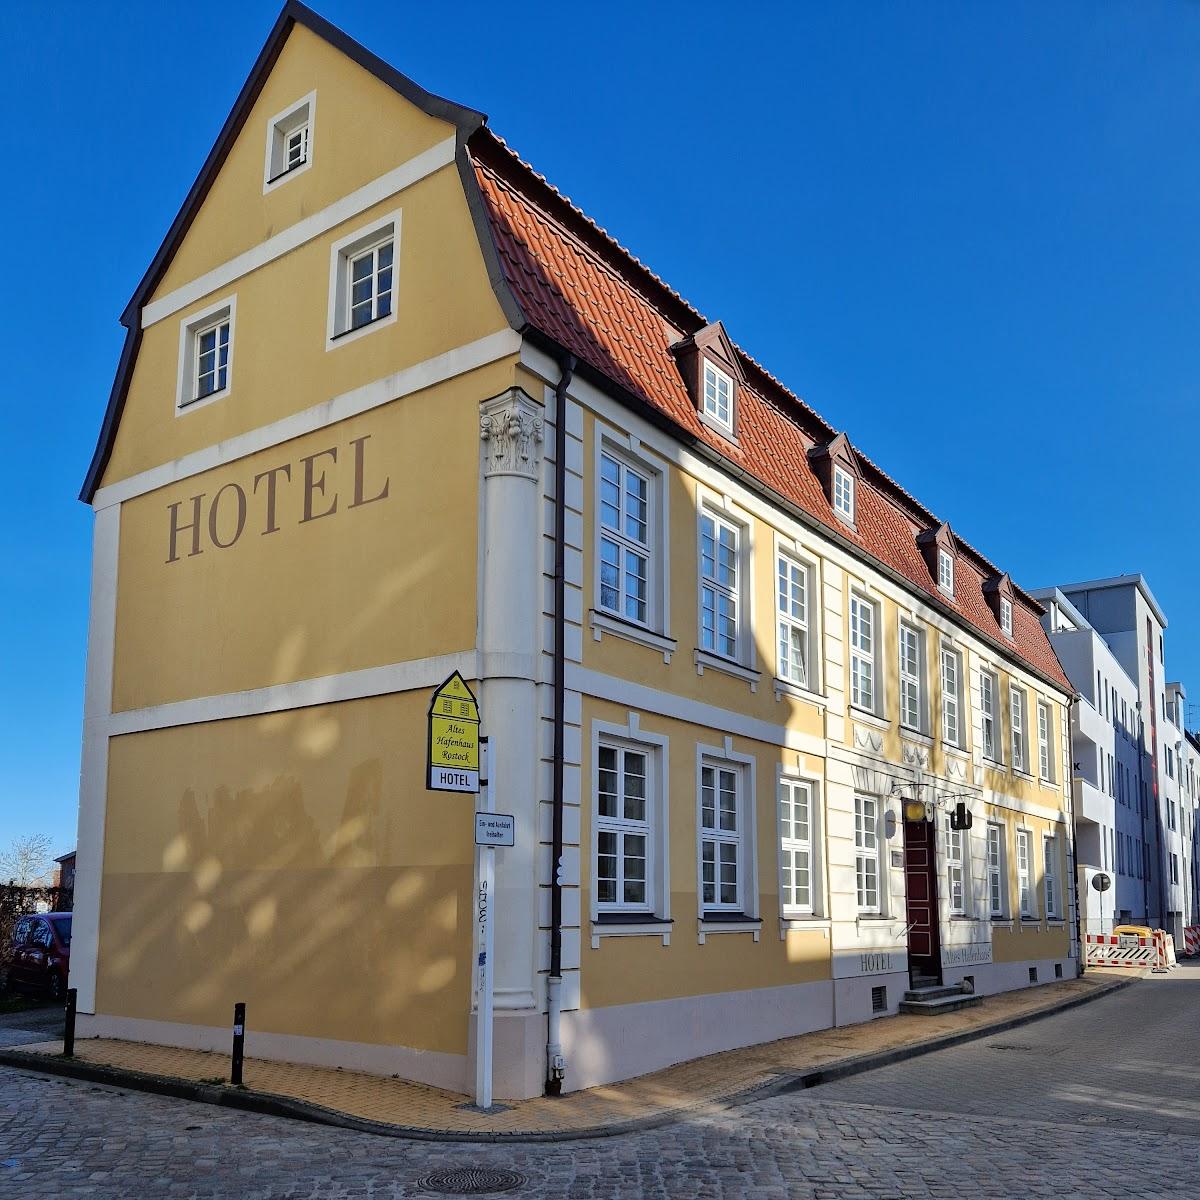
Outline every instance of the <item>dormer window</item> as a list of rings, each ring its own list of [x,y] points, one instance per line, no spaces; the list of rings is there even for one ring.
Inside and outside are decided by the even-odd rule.
[[[938,550],[938,587],[948,596],[954,596],[954,560],[951,554],[942,548]]]
[[[833,474],[833,496],[832,505],[835,511],[847,522],[853,524],[854,520],[855,500],[854,478],[846,470],[835,466]]]
[[[733,393],[733,384],[728,375],[706,360],[704,364],[703,381],[703,411],[705,415],[718,424],[732,431]]]
[[[1007,573],[987,579],[983,587],[984,595],[1005,637],[1013,638],[1013,589]]]
[[[1011,638],[1013,634],[1013,611],[1011,601],[1005,597],[1000,597],[1000,623],[1002,631],[1006,636]]]
[[[669,347],[676,360],[684,383],[701,422],[730,441],[737,440],[739,391],[745,382],[738,354],[720,322],[714,322]]]
[[[312,92],[272,118],[268,124],[266,153],[264,171],[264,194],[281,185],[306,169],[312,162],[312,135],[315,113],[316,92]]]

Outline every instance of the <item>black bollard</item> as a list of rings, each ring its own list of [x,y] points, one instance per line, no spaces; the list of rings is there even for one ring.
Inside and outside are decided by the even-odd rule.
[[[64,1057],[73,1057],[75,1034],[77,995],[77,989],[69,988],[66,993],[66,999],[64,1019],[63,1052]]]
[[[232,1056],[231,1083],[235,1086],[242,1086],[243,1078],[243,1068],[245,1025],[245,1004],[240,1002],[235,1004],[234,1009],[233,1042]]]

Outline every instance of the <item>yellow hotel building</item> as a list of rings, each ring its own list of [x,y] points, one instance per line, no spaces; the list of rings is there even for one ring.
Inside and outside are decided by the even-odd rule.
[[[497,852],[495,1094],[515,1098],[629,1077],[693,1056],[889,1014],[922,984],[993,992],[1076,974],[1067,715],[1072,691],[1039,624],[1040,606],[952,531],[511,152],[474,112],[429,94],[301,5],[288,4],[123,319],[128,336],[83,494],[96,516],[72,981],[85,1033],[224,1050],[233,1002],[248,1004],[248,1054],[394,1074],[465,1092],[472,1067],[473,798],[425,789],[426,714],[433,689],[457,669],[476,693],[494,753],[496,807],[516,816],[516,846]]]

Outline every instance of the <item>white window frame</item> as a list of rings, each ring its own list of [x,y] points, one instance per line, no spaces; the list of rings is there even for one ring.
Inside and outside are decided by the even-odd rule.
[[[955,588],[955,566],[953,556],[946,550],[940,547],[937,552],[938,580],[939,589],[947,596],[953,597]]]
[[[1032,774],[1028,760],[1028,737],[1026,729],[1026,694],[1023,688],[1015,683],[1010,683],[1009,693],[1010,697],[1010,736],[1013,771],[1025,774]]]
[[[669,780],[669,737],[641,729],[638,713],[630,713],[626,725],[596,721],[591,725],[591,778],[590,915],[593,921],[602,914],[628,915],[635,924],[639,916],[660,921],[670,921],[670,865],[668,792]],[[634,907],[618,905],[600,905],[598,899],[598,832],[610,818],[601,818],[599,812],[599,774],[600,748],[604,744],[647,754],[647,818],[651,828],[650,843],[647,850],[647,893],[650,898],[650,907]]]
[[[700,410],[705,423],[713,425],[720,431],[730,436],[734,434],[736,417],[735,407],[736,393],[734,380],[729,373],[718,366],[709,358],[702,356],[702,366],[700,382],[701,402]],[[722,383],[727,391],[727,411],[724,417],[720,414],[720,393]],[[710,375],[713,383],[714,398],[710,406],[709,389]]]
[[[1002,631],[1010,639],[1013,635],[1013,615],[1012,602],[1007,597],[1001,596],[999,604],[1000,616],[1000,623]]]
[[[980,673],[981,752],[984,759],[992,763],[1003,764],[1003,747],[1002,726],[999,717],[998,706],[1000,683],[998,673],[984,667]]]
[[[811,563],[777,544],[775,553],[776,663],[777,678],[801,690],[816,691],[819,685],[815,648],[818,644],[816,627],[817,607],[814,601],[818,592],[816,568]],[[802,619],[792,613],[794,572],[799,572],[804,593],[804,611]],[[793,638],[797,633],[800,639],[804,660],[803,677],[798,677],[789,660]],[[784,653],[785,642],[789,652],[786,659]]]
[[[992,918],[1003,919],[1007,916],[1008,889],[1007,884],[1006,861],[1005,828],[1001,823],[992,822],[987,825],[986,861],[987,866],[989,911]]]
[[[723,747],[697,745],[695,788],[697,842],[696,851],[698,912],[703,923],[706,914],[743,914],[752,920],[758,917],[757,848],[755,806],[755,761],[752,756],[734,753],[731,737],[727,737]],[[734,771],[737,779],[737,824],[736,839],[724,831],[704,826],[703,813],[703,773],[706,769]],[[722,844],[736,844],[738,848],[737,902],[706,902],[704,895],[704,844],[707,840]],[[719,854],[718,850],[715,895],[719,898]],[[719,826],[719,794],[716,798],[716,821]]]
[[[1032,851],[1032,832],[1024,827],[1016,831],[1016,859],[1018,888],[1019,910],[1022,919],[1037,920],[1038,916],[1034,886]]]
[[[963,693],[962,677],[963,667],[963,655],[944,641],[941,646],[939,655],[941,694],[942,739],[948,745],[961,749],[965,746],[962,697]],[[953,680],[949,677],[948,666],[952,669]]]
[[[945,843],[945,859],[947,890],[947,903],[949,916],[967,916],[969,907],[969,880],[967,866],[968,855],[965,831],[952,829],[950,825],[950,814],[946,813],[944,819]]]
[[[267,125],[263,180],[263,194],[265,195],[307,171],[313,162],[314,135],[317,92],[313,90],[271,118]],[[287,143],[291,134],[302,128],[307,130],[306,158],[303,162],[290,170],[284,169],[287,155]]]
[[[881,710],[878,666],[880,661],[879,642],[881,606],[858,591],[851,591],[848,609],[849,643],[849,690],[850,702],[853,707],[878,715]],[[863,623],[861,613],[870,614],[869,647],[864,648],[862,635]],[[870,679],[870,695],[865,703],[862,683],[864,666]]]
[[[177,372],[176,416],[202,408],[213,402],[228,398],[232,391],[233,382],[237,297],[235,293],[186,317],[180,321],[179,350]],[[202,397],[198,395],[198,340],[203,333],[227,321],[229,328],[225,386]]]
[[[834,512],[842,520],[851,525],[855,523],[856,495],[856,482],[853,474],[835,463],[832,470],[831,493],[831,504]]]
[[[596,608],[610,616],[653,630],[657,620],[654,576],[657,570],[655,518],[656,489],[654,476],[608,447],[602,447],[599,455],[596,494],[598,532],[596,564]],[[642,484],[644,509],[642,538],[627,530],[630,479]],[[607,480],[606,471],[610,464],[617,471],[617,523],[615,527],[606,522],[602,496]],[[616,548],[618,577],[615,603],[606,605],[603,572],[608,562],[605,552],[606,544]],[[630,576],[630,563],[639,559],[643,565],[641,598],[627,586]],[[640,600],[642,612],[629,613],[628,608],[631,599],[636,603]]]
[[[823,871],[820,859],[821,835],[820,791],[818,782],[810,778],[780,773],[777,789],[777,822],[779,846],[780,914],[784,919],[820,916],[823,910]],[[794,885],[798,857],[806,859],[808,876],[808,897],[806,902],[796,903]],[[808,815],[807,838],[797,836],[794,819],[797,794],[806,794]]]
[[[668,494],[665,463],[648,453],[638,441],[597,426],[593,457],[594,483],[592,516],[595,571],[590,619],[594,640],[600,641],[606,632],[658,650],[668,664],[677,646],[670,636],[670,575]],[[642,623],[601,606],[601,573],[603,528],[600,495],[603,459],[608,456],[649,481],[649,511],[648,620]]]
[[[1046,919],[1061,919],[1060,903],[1061,899],[1061,890],[1059,886],[1058,855],[1058,838],[1052,834],[1045,834],[1042,839],[1043,843],[1043,887]]]
[[[597,888],[595,902],[597,913],[629,913],[647,915],[653,913],[655,904],[653,869],[655,834],[653,816],[652,783],[653,755],[648,747],[602,738],[598,745],[594,773],[594,783],[597,814],[593,840],[593,868]],[[625,893],[627,856],[624,843],[629,836],[643,838],[642,879],[643,900],[639,901],[626,900]],[[600,839],[605,833],[614,837],[616,899],[607,901],[600,898]],[[626,786],[630,776],[627,766],[630,757],[642,759],[642,801],[644,816],[640,819],[627,817],[624,813]],[[616,798],[619,810],[618,815],[605,815],[600,810],[602,790],[599,784],[603,757],[607,752],[615,756]]]
[[[856,901],[858,914],[880,915],[884,912],[885,882],[882,842],[883,806],[878,796],[856,793],[854,797],[854,822]],[[872,902],[869,878],[871,867],[874,875],[874,899]]]
[[[696,527],[697,579],[697,644],[702,664],[705,660],[716,665],[731,662],[747,668],[754,666],[753,641],[750,624],[753,607],[751,526],[748,521],[724,506],[704,501],[700,506]],[[723,526],[735,534],[735,580],[732,587],[720,583],[715,576],[711,578],[704,574],[703,557],[704,519],[714,522],[714,547],[719,547],[719,533]],[[716,605],[721,595],[733,601],[735,647],[732,655],[721,649],[715,619]],[[704,624],[705,592],[710,586],[714,594],[714,646],[704,646],[705,635]]]
[[[395,323],[398,317],[401,239],[401,210],[395,210],[331,244],[326,350],[331,351]],[[357,328],[350,328],[349,309],[351,281],[351,264],[356,258],[390,241],[392,245],[390,312],[385,316],[376,318]]]
[[[912,731],[924,733],[926,724],[925,675],[925,633],[920,627],[902,617],[899,622],[898,639],[899,715],[901,725]]]
[[[1039,761],[1039,777],[1043,782],[1054,783],[1055,777],[1052,750],[1052,737],[1053,723],[1049,704],[1039,699],[1037,705]]]

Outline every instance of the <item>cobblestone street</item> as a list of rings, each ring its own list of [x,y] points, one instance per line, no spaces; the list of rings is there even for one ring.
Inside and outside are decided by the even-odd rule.
[[[564,1143],[491,1146],[392,1140],[8,1070],[0,1070],[0,1196],[316,1198],[430,1196],[419,1181],[433,1170],[470,1165],[515,1169],[528,1181],[510,1195],[525,1197],[745,1197],[752,1200],[817,1197],[1195,1197],[1200,1175],[1200,1084],[1193,1069],[1200,1035],[1188,1018],[1200,993],[1200,970],[1183,968],[1168,980],[1155,979],[1037,1024],[817,1089],[630,1136]],[[1041,1055],[1058,1045],[1054,1088],[1041,1085]],[[1137,1138],[1113,1136],[1128,1126],[1143,1131]],[[1130,1042],[1136,1012],[1143,1031]],[[999,1051],[994,1044],[1034,1048]]]

